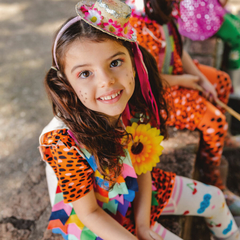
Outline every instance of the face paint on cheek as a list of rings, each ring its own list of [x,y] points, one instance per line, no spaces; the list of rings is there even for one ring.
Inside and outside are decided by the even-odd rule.
[[[130,85],[135,82],[135,78],[136,77],[132,76],[130,83],[129,81],[129,85]]]
[[[82,101],[83,95],[81,91],[79,91],[79,95],[78,96],[80,100],[81,101]]]

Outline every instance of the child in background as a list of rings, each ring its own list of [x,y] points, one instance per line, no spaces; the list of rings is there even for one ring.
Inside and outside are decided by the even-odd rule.
[[[128,21],[132,11],[127,5],[118,0],[104,0],[90,1],[82,0],[76,6],[77,16],[66,21],[57,33],[53,46],[53,65],[46,76],[45,83],[52,104],[55,117],[43,131],[40,137],[40,150],[43,160],[47,163],[46,172],[52,208],[52,212],[48,228],[53,229],[53,233],[60,233],[66,239],[143,240],[176,240],[181,239],[167,230],[157,222],[160,214],[182,214],[204,216],[216,239],[240,239],[239,230],[226,204],[222,192],[217,188],[163,171],[154,167],[159,160],[162,149],[160,145],[163,138],[159,133],[166,134],[165,120],[161,113],[167,114],[166,103],[163,97],[163,87],[154,58],[142,47],[138,46],[134,32]]]
[[[170,117],[166,124],[170,126],[174,126],[179,129],[186,129],[193,130],[198,129],[201,133],[201,138],[198,157],[199,168],[201,175],[201,181],[218,187],[223,190],[228,205],[231,211],[235,215],[240,215],[240,198],[228,190],[226,186],[226,182],[228,171],[228,164],[222,155],[224,144],[224,140],[228,129],[228,125],[223,110],[212,104],[213,100],[219,98],[222,102],[227,103],[231,87],[231,81],[229,77],[226,73],[205,65],[195,64],[187,52],[182,49],[181,37],[172,18],[173,1],[163,0],[128,0],[127,3],[133,8],[133,13],[130,21],[132,25],[136,30],[138,43],[146,48],[156,59],[161,76],[169,83],[170,87],[164,97],[171,104]],[[199,84],[204,90],[204,94],[200,93],[197,89]]]
[[[228,0],[184,0],[180,2],[180,18],[178,18],[179,30],[180,34],[189,38],[193,40],[204,40],[215,35],[220,38],[227,43],[230,48],[228,63],[228,68],[231,78],[233,82],[233,89],[235,94],[240,95],[240,16],[229,13],[224,8]]]

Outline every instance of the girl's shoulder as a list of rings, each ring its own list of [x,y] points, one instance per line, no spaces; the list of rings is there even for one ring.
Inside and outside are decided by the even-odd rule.
[[[56,152],[57,149],[63,149],[62,154],[65,154],[67,159],[68,158],[72,155],[76,155],[76,157],[80,157],[88,162],[93,170],[97,169],[96,168],[95,164],[91,164],[91,155],[83,144],[79,144],[75,138],[73,134],[66,125],[65,123],[56,117],[54,117],[49,124],[45,127],[40,135],[39,140],[39,149],[42,156],[43,161],[44,160],[43,153],[50,150]]]
[[[39,142],[40,144],[39,149],[42,156],[42,159],[48,162],[49,162],[48,156],[49,156],[51,161],[51,155],[56,155],[56,153],[60,153],[61,151],[61,158],[63,159],[67,159],[73,156],[77,157],[77,156],[81,157],[82,160],[87,158],[86,157],[86,153],[84,153],[88,151],[79,146],[69,132],[69,130],[67,126],[60,120],[58,118],[54,117],[50,123],[44,128],[39,138]],[[49,153],[51,152],[52,154]]]
[[[66,134],[68,128],[59,118],[55,117],[49,122],[49,124],[47,126],[46,125],[40,135],[39,140],[40,145],[43,145],[43,140],[44,142],[44,144],[50,144],[52,139],[53,140],[59,134],[60,137],[62,134]],[[48,140],[50,141],[49,142],[47,141],[46,143],[46,138],[53,138]]]
[[[76,143],[75,142],[71,136],[69,135],[68,130],[69,129],[57,129],[44,133],[40,138],[40,146],[44,145],[45,146],[49,146],[59,145],[63,144],[70,148],[74,146],[77,147]]]

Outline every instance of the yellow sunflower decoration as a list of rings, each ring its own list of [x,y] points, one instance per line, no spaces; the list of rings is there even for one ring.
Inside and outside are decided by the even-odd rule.
[[[151,124],[142,124],[138,125],[135,121],[132,125],[133,126],[128,126],[126,127],[126,131],[132,135],[133,139],[129,142],[128,146],[128,150],[130,154],[133,166],[137,174],[139,175],[148,171],[151,171],[154,166],[160,161],[159,157],[162,153],[163,148],[160,144],[164,137],[160,135],[160,131],[156,128],[151,128]]]

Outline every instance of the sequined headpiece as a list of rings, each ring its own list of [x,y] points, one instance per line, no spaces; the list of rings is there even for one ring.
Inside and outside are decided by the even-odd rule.
[[[143,60],[143,57],[136,41],[137,40],[136,35],[132,27],[129,22],[129,19],[131,15],[131,9],[128,5],[123,2],[119,0],[82,0],[78,2],[75,8],[78,15],[74,18],[67,22],[60,30],[57,35],[54,43],[53,52],[53,56],[57,71],[59,68],[56,56],[56,49],[58,41],[62,35],[71,25],[80,20],[83,20],[87,23],[105,33],[120,39],[127,41],[132,42],[132,47],[136,69],[139,78],[141,89],[142,94],[148,106],[152,108],[152,110],[155,114],[157,121],[158,125],[160,125],[158,108],[149,82],[147,70]],[[128,112],[127,108],[125,112]]]
[[[123,2],[119,0],[100,0],[94,1],[90,0],[81,0],[76,6],[76,11],[79,16],[85,21],[96,28],[108,34],[112,35],[117,38],[132,42],[136,42],[136,35],[132,27],[129,22],[129,19],[131,15],[131,9],[128,5]]]

